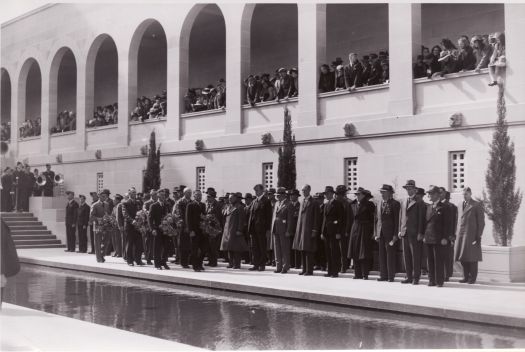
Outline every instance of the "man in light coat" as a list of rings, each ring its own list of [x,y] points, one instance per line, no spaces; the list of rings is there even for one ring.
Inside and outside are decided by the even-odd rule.
[[[286,189],[280,186],[277,190],[277,203],[275,204],[272,219],[271,231],[273,238],[276,267],[275,273],[280,273],[284,274],[287,273],[290,267],[290,253],[291,225],[293,214],[293,209],[290,208],[290,203],[286,196]]]
[[[459,218],[457,236],[455,247],[455,260],[460,261],[463,267],[463,279],[459,282],[464,283],[475,284],[478,271],[478,262],[482,260],[481,239],[485,224],[484,219],[484,212],[480,203],[472,199],[472,194],[471,190],[468,186],[463,192],[464,200],[460,206],[458,206],[459,212]]]

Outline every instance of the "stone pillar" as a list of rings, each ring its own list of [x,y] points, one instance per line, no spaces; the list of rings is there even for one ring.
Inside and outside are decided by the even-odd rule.
[[[56,76],[52,82],[51,80],[51,68],[42,66],[41,69],[41,81],[42,85],[41,90],[41,154],[49,154],[50,150],[50,128],[55,125],[56,121],[57,103],[57,81]]]
[[[413,57],[415,53],[419,52],[421,44],[421,4],[401,3],[389,3],[389,64],[390,68],[389,100],[388,109],[390,113],[396,116],[405,116],[414,114],[416,104],[413,86],[413,79],[412,66],[414,61]]]
[[[18,84],[19,76],[15,75],[11,76],[12,81],[11,82],[11,137],[9,147],[9,154],[14,156],[15,159],[18,159],[18,149],[19,127],[20,123],[18,99],[19,99],[19,89],[20,85]]]
[[[507,73],[505,82],[505,86],[508,99],[507,104],[512,102],[521,103],[525,103],[525,47],[522,36],[525,31],[525,4],[513,3],[504,3],[505,30],[507,69]]]
[[[326,60],[326,4],[304,3],[298,3],[298,38],[299,102],[298,107],[299,115],[297,118],[299,126],[316,126],[318,123],[318,103],[317,92],[319,69],[320,64]]]
[[[180,58],[179,51],[179,43],[177,39],[175,44],[168,46],[167,51],[167,108],[168,112],[167,117],[167,135],[169,140],[180,140],[180,119],[183,93],[179,85],[179,62]],[[166,33],[167,38],[171,37],[170,33]],[[168,41],[168,45],[170,45],[170,41]],[[174,34],[173,37],[177,37]]]
[[[86,63],[81,57],[77,62],[77,92],[76,103],[77,107],[76,116],[77,121],[76,122],[77,144],[77,150],[84,151],[86,147],[86,117],[89,112],[86,109]]]
[[[224,13],[226,26],[226,86],[227,90],[226,99],[226,119],[225,134],[240,134],[242,131],[242,106],[243,80],[242,74],[243,67],[247,67],[243,63],[243,56],[249,60],[249,45],[247,53],[241,46],[242,39],[241,22],[242,24],[243,7],[238,4],[225,4],[220,8],[224,9]]]
[[[123,146],[129,145],[129,124],[130,114],[137,98],[137,62],[136,57],[131,63],[129,58],[128,51],[120,51],[118,54],[118,106],[118,145]]]

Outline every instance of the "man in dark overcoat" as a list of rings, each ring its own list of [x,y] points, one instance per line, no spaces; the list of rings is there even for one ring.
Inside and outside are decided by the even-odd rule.
[[[144,264],[141,257],[142,249],[142,237],[140,232],[135,226],[136,222],[135,219],[136,215],[142,208],[142,203],[137,200],[137,193],[135,188],[131,187],[128,191],[129,199],[122,204],[122,215],[124,219],[124,229],[126,233],[127,244],[126,251],[126,258],[128,265],[133,266],[135,261],[138,266],[143,266]]]
[[[55,182],[55,173],[51,170],[51,166],[50,164],[46,164],[46,170],[42,174],[43,177],[45,177],[46,181],[45,185],[43,187],[43,196],[46,197],[53,197],[53,189]]]
[[[222,211],[220,205],[216,199],[217,194],[214,188],[209,187],[206,192],[207,197],[205,205],[205,216],[214,218],[213,223],[217,225],[218,228],[222,229],[223,224],[223,220]],[[211,234],[206,234],[207,238],[207,246],[206,253],[207,251],[208,262],[205,266],[215,267],[217,266],[217,262],[219,251],[221,237],[220,234],[215,233]]]
[[[270,238],[270,229],[272,218],[272,206],[270,201],[264,193],[264,186],[258,183],[254,188],[256,197],[253,202],[250,208],[250,212],[248,222],[248,232],[250,236],[252,257],[252,267],[248,270],[255,271],[264,271],[267,260],[267,237]]]
[[[303,196],[303,200],[300,202],[299,213],[293,245],[293,249],[301,254],[301,266],[302,270],[298,275],[313,276],[314,260],[314,256],[317,249],[317,239],[319,236],[318,224],[320,223],[320,211],[319,204],[315,202],[310,193],[311,189],[310,185],[306,185],[302,188]]]
[[[341,268],[340,241],[344,232],[344,208],[342,203],[334,198],[335,191],[332,186],[325,186],[325,197],[327,201],[324,206],[323,213],[323,222],[321,236],[325,242],[326,248],[328,267],[328,271],[325,277],[329,277],[336,278]]]
[[[357,54],[351,53],[349,56],[349,64],[344,66],[344,72],[345,88],[350,91],[354,90],[359,87],[363,86],[362,78],[363,68],[362,64],[358,60]]]
[[[414,180],[408,180],[403,188],[405,188],[409,197],[402,200],[400,206],[399,236],[402,240],[403,250],[403,256],[405,265],[406,279],[400,282],[404,284],[411,283],[415,285],[419,284],[421,274],[423,241],[426,219],[426,206],[424,202],[416,196],[417,188]]]
[[[83,195],[79,195],[80,203],[78,210],[77,225],[79,241],[79,248],[78,253],[87,253],[87,232],[89,224],[90,210],[89,206],[86,202],[86,197]]]
[[[168,270],[170,269],[167,263],[168,255],[167,253],[170,240],[168,234],[161,229],[162,221],[166,215],[170,213],[170,205],[166,200],[166,195],[165,190],[159,190],[157,194],[157,201],[149,206],[148,221],[153,239],[153,255],[155,268],[159,270],[165,269]]]
[[[183,191],[183,197],[174,205],[173,212],[176,218],[178,218],[182,223],[181,230],[178,237],[178,247],[180,258],[180,263],[183,268],[189,268],[189,264],[191,249],[191,244],[190,233],[188,228],[187,209],[188,204],[192,201],[191,196],[192,198],[193,191],[189,187],[185,187]]]
[[[427,209],[424,242],[428,251],[428,272],[429,282],[428,286],[435,286],[442,287],[444,283],[444,266],[445,252],[449,243],[448,235],[451,233],[450,229],[451,223],[450,219],[449,208],[440,201],[440,189],[436,186],[431,186],[427,192],[432,203]]]
[[[393,282],[395,277],[396,269],[397,243],[398,239],[400,203],[393,198],[394,188],[390,185],[384,184],[380,190],[382,199],[376,210],[374,233],[375,240],[379,242],[379,256],[380,276],[377,281],[386,281]]]
[[[299,216],[300,204],[299,199],[300,195],[299,190],[295,189],[293,190],[288,190],[287,192],[290,202],[289,206],[291,210],[290,229],[290,235],[291,233],[290,242],[290,264],[291,268],[300,269],[301,265],[301,257],[300,252],[293,249],[293,245]]]
[[[450,192],[446,191],[445,187],[440,187],[440,199],[443,204],[449,208],[449,220],[451,223],[449,228],[451,232],[447,236],[449,243],[445,251],[444,266],[445,264],[445,282],[449,281],[449,278],[453,275],[454,253],[454,245],[456,238],[456,233],[458,217],[458,209],[454,203],[450,202]]]
[[[353,220],[352,209],[349,199],[346,196],[347,190],[346,186],[342,185],[338,185],[335,190],[336,192],[335,199],[339,201],[343,206],[344,210],[343,225],[343,233],[341,234],[341,238],[339,242],[340,248],[340,252],[341,260],[340,258],[341,273],[346,273],[349,267],[349,261],[347,257],[348,248],[349,242],[349,223],[351,229],[351,224]]]
[[[194,271],[199,272],[204,270],[203,263],[203,259],[207,246],[207,238],[201,226],[201,216],[205,214],[205,204],[201,202],[202,198],[202,194],[200,190],[196,190],[193,194],[194,198],[193,201],[189,202],[187,206],[186,212],[187,225],[189,233],[191,246],[191,263]]]
[[[224,210],[224,228],[220,246],[220,250],[228,253],[229,259],[229,264],[228,268],[239,269],[241,268],[241,257],[242,253],[248,250],[248,246],[244,234],[246,214],[243,206],[239,203],[243,195],[238,192],[229,194],[229,203]]]
[[[455,245],[455,260],[460,262],[463,268],[463,279],[459,282],[464,283],[475,284],[478,271],[478,262],[482,260],[481,239],[485,225],[483,209],[481,203],[472,199],[472,192],[470,188],[466,187],[463,192],[464,200],[459,207],[459,219],[456,244]]]
[[[144,233],[142,234],[142,238],[145,260],[146,258],[146,264],[151,265],[154,255],[154,240],[151,229],[149,229]],[[149,193],[151,198],[144,202],[142,206],[142,210],[149,212],[152,204],[157,203],[158,199],[158,191],[153,189]]]
[[[368,280],[368,276],[373,256],[373,241],[374,227],[375,205],[369,200],[373,197],[371,192],[361,187],[355,193],[357,197],[357,203],[350,238],[348,254],[348,258],[353,260],[354,264],[354,279],[363,279]]]
[[[66,194],[68,202],[66,206],[66,216],[65,218],[67,247],[66,252],[75,252],[76,240],[76,234],[78,215],[78,211],[79,205],[74,199],[74,192],[70,191],[67,191]]]

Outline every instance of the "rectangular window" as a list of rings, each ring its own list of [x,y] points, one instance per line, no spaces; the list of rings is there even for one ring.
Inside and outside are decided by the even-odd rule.
[[[358,187],[358,174],[357,163],[358,159],[356,158],[345,158],[344,160],[345,178],[345,185],[349,191],[356,191]]]
[[[97,183],[96,185],[97,193],[100,193],[104,188],[103,177],[103,173],[101,172],[99,173],[97,173]]]
[[[204,192],[206,191],[205,178],[205,167],[197,167],[196,170],[196,190],[201,190],[199,191]]]
[[[466,155],[465,151],[455,151],[449,153],[449,174],[450,192],[459,192],[463,190],[465,186],[466,182],[466,161],[465,157]]]
[[[271,188],[274,188],[274,180],[273,163],[263,163],[262,166],[262,183],[267,190]]]

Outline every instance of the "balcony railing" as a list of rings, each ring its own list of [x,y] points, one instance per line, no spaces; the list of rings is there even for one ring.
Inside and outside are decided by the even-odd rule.
[[[211,136],[215,136],[224,134],[226,123],[226,109],[215,109],[213,110],[208,110],[197,112],[187,113],[181,114],[180,128],[181,128],[180,132],[183,139],[187,139]]]

